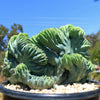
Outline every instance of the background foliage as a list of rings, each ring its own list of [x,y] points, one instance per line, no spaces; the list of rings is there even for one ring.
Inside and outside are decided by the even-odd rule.
[[[100,70],[100,32],[99,30],[96,34],[92,33],[92,34],[86,36],[86,37],[90,43],[91,45],[91,47],[88,51],[90,55],[90,60],[91,60],[93,64],[96,64],[94,65],[99,67]],[[91,79],[96,80],[100,82],[100,73],[94,73],[96,72],[90,74]],[[96,69],[95,68],[95,70],[96,70]]]
[[[87,40],[90,42],[91,46],[89,50],[88,50],[90,57],[90,61],[91,59],[92,63],[100,66],[100,32],[99,30],[96,34],[92,33],[92,34],[86,36]]]

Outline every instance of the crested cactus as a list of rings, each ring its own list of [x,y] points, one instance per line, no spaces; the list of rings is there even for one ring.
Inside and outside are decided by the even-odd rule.
[[[89,42],[84,38],[85,33],[82,29],[78,27],[74,27],[73,25],[66,25],[56,29],[58,28],[49,28],[42,31],[38,34],[29,39],[28,35],[25,33],[21,33],[17,35],[12,36],[10,40],[9,41],[8,46],[5,57],[4,61],[4,65],[3,72],[4,76],[9,77],[9,81],[16,84],[18,83],[22,83],[30,87],[30,88],[37,89],[51,88],[52,87],[56,84],[62,84],[67,83],[80,82],[86,78],[89,72],[93,71],[94,67],[94,66],[88,59],[89,57],[87,51],[90,46]]]

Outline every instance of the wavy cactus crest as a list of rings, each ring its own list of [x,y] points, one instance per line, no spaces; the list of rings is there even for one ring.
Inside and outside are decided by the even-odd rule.
[[[12,36],[8,44],[8,47],[4,61],[5,64],[3,70],[4,76],[9,77],[9,81],[12,83],[20,83],[20,82],[30,87],[30,88],[37,89],[51,88],[52,87],[56,84],[64,84],[65,82],[69,83],[85,81],[85,79],[87,76],[89,72],[93,71],[94,67],[94,66],[88,59],[88,55],[87,51],[90,46],[89,42],[84,38],[85,33],[84,32],[81,28],[77,27],[74,27],[73,25],[66,25],[59,28],[60,29],[54,28],[49,28],[42,31],[38,34],[34,36],[31,38],[29,38],[27,34],[23,33],[17,34],[19,35]]]

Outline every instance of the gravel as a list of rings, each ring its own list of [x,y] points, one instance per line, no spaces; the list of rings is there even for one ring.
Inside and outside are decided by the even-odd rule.
[[[51,88],[52,89],[45,89],[41,90],[37,89],[36,90],[27,88],[27,87],[22,85],[18,85],[10,84],[4,85],[5,88],[18,91],[23,92],[35,93],[39,93],[46,94],[44,93],[55,94],[62,94],[71,93],[75,93],[86,92],[98,89],[100,86],[93,83],[89,83],[91,84],[87,83],[82,84],[80,83],[75,83],[71,85],[70,84],[64,85],[55,85],[55,89]]]

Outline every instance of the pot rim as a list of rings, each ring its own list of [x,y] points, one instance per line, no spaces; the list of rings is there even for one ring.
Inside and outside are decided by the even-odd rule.
[[[9,96],[22,99],[28,99],[33,100],[33,98],[36,100],[37,99],[38,100],[47,99],[51,100],[48,98],[53,98],[58,100],[59,97],[60,100],[66,98],[64,99],[73,100],[86,99],[94,97],[100,95],[100,88],[99,88],[95,90],[84,92],[78,93],[74,93],[60,94],[52,94],[44,93],[46,94],[38,93],[32,93],[19,91],[8,89],[3,86],[3,84],[8,84],[9,81],[6,81],[1,84],[0,85],[0,92],[8,96]],[[91,83],[95,83],[99,85],[100,85],[100,82],[98,82],[94,80],[88,80],[85,82]]]

